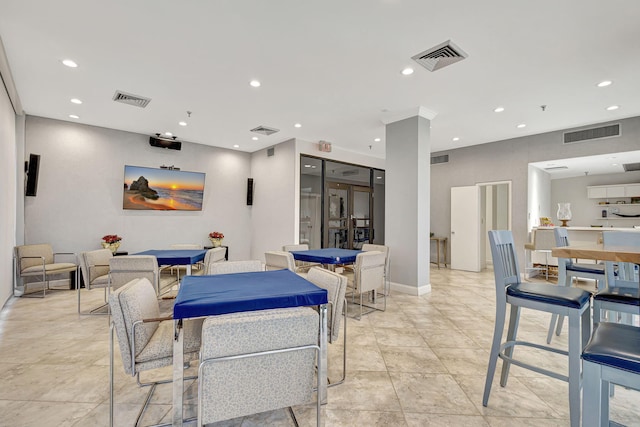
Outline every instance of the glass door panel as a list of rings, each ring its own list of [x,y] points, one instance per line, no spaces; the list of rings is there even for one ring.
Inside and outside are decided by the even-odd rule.
[[[371,217],[371,193],[370,188],[366,187],[352,186],[351,188],[353,204],[350,216],[351,220],[350,241],[350,248],[355,249],[361,249],[362,245],[371,242],[371,231],[372,226]]]
[[[325,229],[326,231],[326,247],[344,248],[345,249],[349,248],[349,219],[348,215],[349,199],[349,189],[347,185],[338,183],[328,183],[327,188],[327,197],[328,203],[326,204],[327,210],[325,217],[327,221]]]

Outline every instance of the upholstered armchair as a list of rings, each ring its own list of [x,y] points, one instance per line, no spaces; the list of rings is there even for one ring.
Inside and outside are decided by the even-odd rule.
[[[77,289],[78,276],[77,255],[73,253],[54,253],[51,244],[34,244],[30,245],[15,246],[16,282],[14,290],[14,294],[24,296],[34,296],[27,292],[27,279],[41,279],[42,287],[42,297],[46,297],[46,291],[50,289],[50,281],[52,277],[75,272],[75,285]],[[74,262],[59,262],[58,257],[66,256]],[[18,288],[19,284],[22,288],[22,295]]]
[[[386,311],[386,298],[384,298],[380,309],[375,299],[375,292],[379,289],[384,289],[384,276],[386,261],[386,257],[383,252],[375,251],[360,252],[356,257],[356,261],[354,265],[354,272],[353,281],[348,284],[353,290],[352,297],[352,301],[355,300],[355,296],[359,294],[359,314],[357,318],[359,321],[363,314],[367,314],[375,310]],[[368,305],[364,303],[363,298],[364,294],[371,294],[371,303],[377,305]],[[368,307],[369,311],[363,312],[364,307]]]
[[[265,253],[265,262],[267,271],[273,270],[277,270],[288,269],[293,272],[297,271],[296,270],[295,261],[292,254],[286,251],[269,251]]]
[[[243,260],[241,261],[234,261],[220,262],[209,264],[208,274],[212,275],[219,274],[227,274],[236,273],[251,272],[264,271],[263,263],[259,260]]]
[[[207,250],[204,260],[204,266],[203,268],[204,274],[211,274],[209,271],[209,266],[214,263],[223,262],[225,261],[225,257],[227,248],[223,247],[217,247],[212,249]]]
[[[111,292],[109,296],[109,305],[112,319],[110,331],[110,425],[113,426],[114,402],[114,331],[117,338],[125,374],[135,376],[139,386],[149,386],[150,390],[134,424],[138,426],[152,396],[157,384],[173,382],[171,379],[146,383],[140,382],[140,373],[146,371],[173,365],[173,333],[174,323],[170,317],[161,317],[155,288],[147,278],[137,278]],[[198,359],[200,345],[202,321],[195,321],[184,322],[184,361],[187,362]]]
[[[102,288],[104,291],[104,304],[85,313],[81,312],[81,291],[80,286],[77,287],[78,313],[83,314],[108,314],[97,311],[108,303],[107,298],[107,289],[109,285],[109,275],[110,261],[113,257],[111,249],[100,249],[97,250],[81,252],[78,257],[86,292],[96,288]]]
[[[318,339],[319,321],[318,313],[311,307],[292,308],[246,312],[207,317],[202,328],[202,346],[199,370],[198,411],[198,426],[266,411],[289,407],[291,415],[295,419],[291,406],[312,402],[314,388],[320,386],[318,378],[314,380],[316,359],[319,355]],[[320,401],[316,398],[316,423],[320,426]]]

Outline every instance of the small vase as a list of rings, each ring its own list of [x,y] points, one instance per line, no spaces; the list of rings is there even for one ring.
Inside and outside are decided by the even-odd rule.
[[[120,245],[120,242],[109,243],[105,242],[101,242],[102,247],[105,249],[109,249],[115,254]]]
[[[558,203],[558,205],[557,218],[562,222],[561,226],[563,227],[567,227],[567,222],[572,219],[572,213],[570,207],[570,203],[565,202],[563,203]]]
[[[209,238],[213,247],[220,247],[222,242],[222,239],[218,238]]]

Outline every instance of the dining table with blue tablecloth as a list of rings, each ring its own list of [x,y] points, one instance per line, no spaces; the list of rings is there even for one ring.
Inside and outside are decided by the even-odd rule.
[[[173,411],[172,418],[174,426],[182,426],[183,390],[184,367],[183,362],[183,339],[182,326],[184,321],[197,318],[240,312],[304,306],[318,306],[320,314],[319,337],[320,356],[318,362],[318,373],[322,378],[320,383],[326,385],[319,390],[318,397],[322,402],[326,402],[327,355],[327,308],[328,298],[327,291],[288,270],[267,271],[201,276],[187,276],[183,278],[173,307],[174,331],[173,362]]]
[[[204,260],[207,250],[203,249],[169,249],[167,250],[148,250],[136,253],[133,255],[150,255],[156,257],[158,265],[161,266],[186,265],[186,269],[187,275],[191,275],[191,267],[192,265]]]

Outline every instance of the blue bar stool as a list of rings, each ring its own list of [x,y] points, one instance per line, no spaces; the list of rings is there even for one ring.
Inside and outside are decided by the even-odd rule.
[[[628,325],[604,322],[595,325],[593,334],[590,341],[582,354],[583,364],[583,427],[609,426],[609,384],[617,384],[640,391],[640,328]]]

